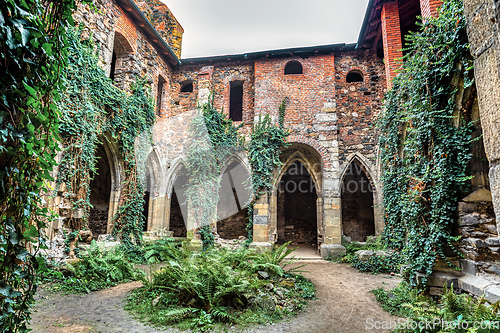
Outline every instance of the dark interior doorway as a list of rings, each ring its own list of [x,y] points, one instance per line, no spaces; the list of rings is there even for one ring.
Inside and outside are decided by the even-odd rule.
[[[107,230],[108,219],[111,190],[111,171],[108,159],[103,145],[102,144],[97,147],[96,152],[97,159],[96,166],[96,172],[92,175],[93,177],[90,183],[90,204],[93,206],[90,210],[89,222],[88,226],[92,232],[94,239],[97,239],[100,234],[106,234]]]
[[[317,246],[317,195],[315,185],[311,176],[305,167],[301,162],[297,161],[290,165],[285,173],[282,177],[278,190],[277,205],[277,230],[278,236],[277,243],[282,244],[289,241],[297,245],[308,245]]]
[[[187,221],[187,216],[183,217],[182,211],[188,211],[184,207],[186,202],[185,189],[185,185],[187,182],[187,177],[185,168],[182,168],[179,173],[172,190],[171,200],[170,215],[170,221],[169,228],[173,233],[173,237],[187,237],[187,227],[186,229]]]
[[[373,203],[373,191],[371,183],[359,163],[353,162],[349,166],[346,172],[342,186],[342,194],[341,198],[342,206],[342,228],[344,236],[350,237],[351,241],[355,241],[362,242],[366,241],[367,237],[375,234],[374,214]]]

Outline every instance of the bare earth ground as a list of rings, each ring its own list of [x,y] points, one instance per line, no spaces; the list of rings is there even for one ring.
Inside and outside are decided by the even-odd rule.
[[[318,260],[308,262],[304,275],[310,278],[316,286],[318,299],[311,301],[305,311],[286,321],[270,325],[255,326],[244,330],[248,332],[327,332],[343,333],[380,332],[374,329],[367,329],[367,321],[370,317],[375,321],[389,321],[398,319],[381,309],[374,297],[369,291],[382,286],[386,289],[391,288],[399,282],[399,278],[387,275],[379,275],[363,274],[345,264],[341,264]],[[50,293],[46,291],[41,291],[38,297],[40,301],[35,305],[38,311],[33,314],[31,327],[35,333],[98,332],[106,333],[111,332],[146,332],[150,333],[168,332],[172,330],[163,331],[155,329],[139,322],[123,309],[123,302],[128,292],[141,286],[141,282],[133,282],[120,285],[109,289],[91,293],[87,295],[66,295]]]

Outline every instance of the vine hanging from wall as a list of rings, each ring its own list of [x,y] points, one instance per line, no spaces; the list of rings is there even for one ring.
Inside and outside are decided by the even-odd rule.
[[[82,39],[81,30],[69,29],[67,33],[69,42],[68,67],[64,74],[64,97],[59,105],[62,112],[61,123],[61,133],[64,149],[58,177],[58,185],[64,183],[66,187],[65,194],[70,201],[74,210],[79,209],[83,210],[83,219],[70,219],[68,226],[72,229],[80,229],[87,228],[91,205],[90,200],[90,182],[97,172],[96,167],[97,160],[96,151],[98,146],[104,140],[115,140],[118,144],[125,169],[125,178],[117,212],[113,219],[113,235],[119,235],[123,246],[130,251],[141,245],[143,225],[145,219],[143,215],[144,190],[140,181],[143,168],[138,167],[137,161],[145,161],[145,152],[135,150],[134,144],[138,135],[149,131],[155,120],[155,113],[145,79],[139,79],[131,85],[130,95],[114,86],[113,82],[98,65],[98,58],[95,53],[95,47],[91,39]]]
[[[272,172],[283,165],[279,158],[282,147],[288,146],[287,139],[290,131],[284,127],[284,122],[286,110],[286,99],[284,99],[279,106],[278,127],[272,120],[268,113],[263,117],[259,116],[259,121],[255,123],[250,136],[250,141],[247,146],[250,162],[252,169],[252,183],[255,194],[254,200],[248,210],[248,215],[249,221],[247,227],[250,242],[253,237],[253,203],[257,201],[262,195],[269,192],[272,187]]]
[[[437,260],[442,259],[451,264],[446,255],[447,249],[457,252],[453,243],[458,239],[452,236],[451,229],[456,219],[457,198],[468,182],[467,165],[470,159],[471,130],[472,126],[468,117],[475,95],[471,69],[472,63],[466,33],[466,22],[463,13],[463,3],[459,0],[446,0],[440,9],[438,18],[431,18],[422,24],[421,31],[408,35],[409,42],[401,71],[393,81],[393,85],[386,95],[385,111],[379,121],[382,177],[384,196],[385,221],[384,238],[389,246],[401,252],[408,266],[409,279],[413,284],[417,283],[417,275],[422,273],[424,286],[427,277],[432,271]]]
[[[48,211],[42,198],[50,190],[48,184],[52,181],[51,174],[56,163],[55,158],[58,149],[60,112],[54,103],[60,100],[59,91],[63,90],[60,78],[62,72],[67,65],[67,43],[66,28],[73,24],[72,15],[76,4],[71,0],[54,1],[14,0],[3,0],[0,9],[0,105],[0,208],[1,214],[0,227],[0,332],[26,332],[36,289],[35,272],[45,267],[44,260],[38,254],[39,248],[46,248],[43,230],[54,217]]]

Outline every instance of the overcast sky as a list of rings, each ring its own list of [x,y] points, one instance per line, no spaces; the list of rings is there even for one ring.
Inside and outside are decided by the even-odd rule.
[[[185,30],[183,40],[182,58],[200,57],[241,53],[282,48],[342,43],[356,43],[368,1],[367,0],[215,0],[161,0],[168,6]]]

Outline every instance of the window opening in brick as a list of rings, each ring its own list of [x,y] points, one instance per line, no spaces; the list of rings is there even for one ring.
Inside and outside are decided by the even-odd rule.
[[[186,225],[187,219],[186,196],[186,190],[184,185],[187,183],[187,173],[185,168],[183,167],[179,172],[176,180],[173,187],[171,196],[170,219],[169,229],[173,232],[173,237],[187,237],[187,230]],[[183,215],[183,211],[186,212],[186,216]]]
[[[92,232],[94,239],[97,239],[100,234],[106,234],[107,230],[109,208],[111,193],[111,168],[103,145],[99,145],[96,150],[97,163],[96,164],[96,172],[92,174],[93,179],[90,182],[90,195],[89,200],[92,207],[90,210],[88,227]]]
[[[346,82],[349,83],[362,82],[364,81],[362,73],[358,72],[360,71],[353,70],[348,73],[346,77]]]
[[[119,32],[115,32],[112,58],[111,60],[110,77],[115,83],[116,86],[120,88],[124,88],[127,78],[127,70],[133,67],[130,56],[134,52],[131,46],[125,37]]]
[[[160,116],[161,114],[161,109],[163,97],[165,80],[162,76],[159,76],[158,79],[157,95],[156,108],[156,115]]]
[[[250,180],[250,175],[246,168],[239,162],[233,161],[226,169],[222,176],[221,186],[219,190],[219,201],[217,207],[217,214],[218,218],[217,227],[217,233],[224,239],[237,239],[241,236],[247,237],[248,231],[246,230],[248,211],[245,206],[251,199],[251,190],[246,185]]]
[[[243,82],[239,81],[234,81],[230,83],[230,107],[229,118],[234,121],[242,121],[243,105]]]
[[[367,237],[375,234],[374,214],[373,205],[373,188],[368,178],[360,165],[357,161],[353,161],[346,171],[342,185],[341,205],[342,207],[342,225],[343,235],[348,237],[350,241],[366,241]]]
[[[151,177],[150,172],[147,172],[146,179],[146,190],[144,194],[144,199],[143,214],[144,218],[143,231],[148,231],[149,208],[150,198],[151,181]]]
[[[117,60],[116,52],[117,51],[113,50],[111,64],[110,77],[113,82],[115,77],[116,64]]]
[[[183,93],[189,93],[193,92],[193,83],[190,81],[186,81],[182,83],[181,86],[180,92]]]
[[[303,74],[303,69],[301,63],[297,61],[291,61],[287,63],[285,67],[284,72],[285,75],[296,74]]]
[[[317,247],[317,194],[314,182],[311,176],[304,165],[301,162],[297,161],[290,165],[280,181],[277,198],[277,232],[278,236],[277,243],[282,244],[289,241],[296,245],[311,246]]]

